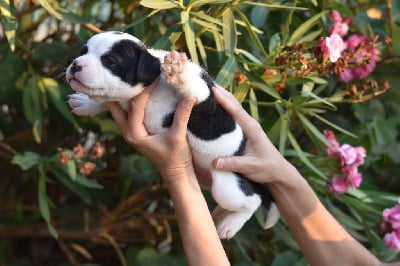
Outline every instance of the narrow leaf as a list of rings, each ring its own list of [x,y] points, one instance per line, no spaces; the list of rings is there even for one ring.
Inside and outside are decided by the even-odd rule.
[[[309,19],[303,23],[298,27],[296,29],[292,34],[288,42],[288,45],[292,45],[299,41],[299,39],[303,36],[319,21],[321,17],[325,15],[328,11],[324,11],[318,14],[317,14]]]
[[[215,80],[218,84],[225,88],[229,86],[231,83],[238,66],[236,61],[234,57],[233,59],[232,57],[227,60],[222,68],[219,72]]]
[[[325,180],[328,178],[316,167],[312,164],[302,150],[300,146],[290,131],[288,131],[288,137],[289,141],[296,152],[301,161],[311,170],[315,173],[321,177]]]
[[[166,9],[177,8],[180,6],[178,1],[170,0],[141,0],[140,3],[142,6],[153,9],[159,9],[161,10]]]
[[[255,93],[253,89],[251,88],[249,93],[249,97],[250,113],[252,117],[258,121],[259,119],[259,113],[258,109],[257,98]]]
[[[237,42],[237,32],[236,28],[235,19],[231,9],[229,9],[224,13],[223,18],[223,25],[224,23],[223,30],[223,35],[224,41],[225,53],[229,56],[233,55],[234,49],[236,48]]]
[[[1,0],[0,5],[0,17],[5,35],[8,41],[11,51],[15,50],[16,33],[17,27],[17,23],[15,15],[13,6],[11,4],[10,0]]]
[[[181,11],[181,22],[183,25],[183,30],[184,30],[187,47],[189,51],[191,58],[192,62],[198,63],[199,61],[196,48],[195,35],[193,28],[192,23],[189,17],[189,13],[185,11]]]

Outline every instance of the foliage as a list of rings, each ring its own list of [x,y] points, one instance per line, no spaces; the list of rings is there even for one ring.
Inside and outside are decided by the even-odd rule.
[[[398,253],[387,248],[382,240],[383,232],[380,227],[383,209],[393,206],[398,200],[400,188],[400,119],[399,69],[400,41],[400,7],[397,1],[325,0],[272,1],[218,0],[144,0],[140,1],[88,0],[67,1],[43,0],[32,1],[0,0],[0,15],[2,30],[0,37],[0,169],[3,173],[0,181],[0,265],[114,265],[157,265],[161,264],[184,265],[185,261],[173,212],[168,196],[151,164],[123,142],[116,125],[107,113],[94,117],[74,117],[65,102],[70,91],[64,80],[64,71],[70,59],[77,55],[80,45],[95,32],[102,30],[119,30],[132,33],[152,48],[185,50],[192,60],[205,66],[218,83],[230,90],[235,96],[261,124],[282,153],[297,166],[327,207],[352,235],[383,261],[400,260]],[[283,220],[271,230],[264,232],[253,218],[234,239],[224,244],[233,265],[307,265]],[[350,31],[371,37],[371,44],[381,52],[375,70],[367,78],[344,82],[339,80],[340,63],[353,64],[354,52],[348,55],[349,61],[329,62],[318,48],[318,38],[328,36],[332,9],[353,20]],[[340,195],[330,194],[328,184],[332,173],[339,171],[338,161],[325,153],[330,144],[322,133],[326,129],[334,130],[340,142],[364,147],[368,153],[362,169],[363,181],[360,187]],[[106,154],[101,156],[92,150],[104,144]]]

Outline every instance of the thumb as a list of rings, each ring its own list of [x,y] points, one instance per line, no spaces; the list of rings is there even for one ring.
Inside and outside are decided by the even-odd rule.
[[[215,169],[218,170],[225,171],[229,171],[243,173],[243,175],[246,170],[246,165],[244,161],[246,159],[242,156],[233,156],[229,157],[221,157],[214,160],[212,164]]]

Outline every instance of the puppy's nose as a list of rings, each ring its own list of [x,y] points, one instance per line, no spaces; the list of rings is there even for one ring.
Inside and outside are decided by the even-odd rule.
[[[70,70],[71,74],[76,74],[74,73],[78,72],[82,71],[82,67],[75,59],[73,62]]]

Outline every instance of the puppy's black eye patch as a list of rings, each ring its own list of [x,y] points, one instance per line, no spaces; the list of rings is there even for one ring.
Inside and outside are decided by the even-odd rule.
[[[119,61],[117,57],[112,55],[113,54],[106,54],[101,57],[101,61],[103,65],[111,70],[115,69],[118,66],[119,62]]]
[[[84,55],[84,54],[88,53],[88,46],[87,45],[83,45],[80,51],[80,55]]]

